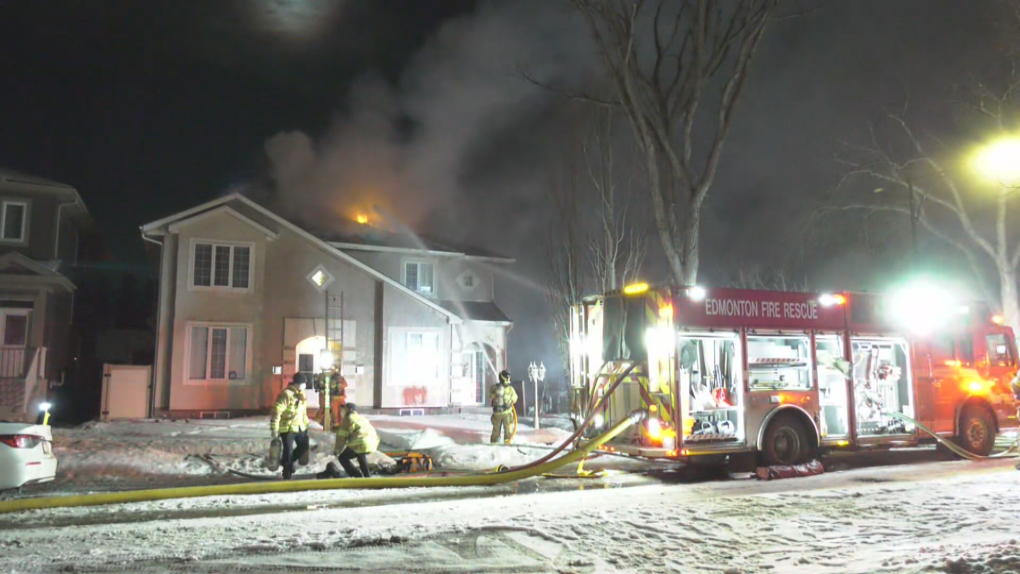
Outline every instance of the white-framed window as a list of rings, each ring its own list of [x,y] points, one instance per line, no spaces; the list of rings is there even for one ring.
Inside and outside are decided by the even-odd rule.
[[[27,215],[29,210],[27,202],[23,201],[7,200],[2,200],[2,214],[0,214],[0,239],[4,242],[12,242],[21,243],[26,240]]]
[[[437,331],[408,331],[407,336],[407,364],[416,366],[414,368],[419,371],[419,376],[426,379],[439,379],[441,375],[442,362],[439,350],[440,339]]]
[[[254,245],[249,243],[230,243],[201,240],[193,240],[191,247],[191,270],[190,287],[194,289],[209,289],[246,291],[250,289],[254,254]]]
[[[475,275],[470,271],[466,271],[459,276],[458,281],[462,288],[469,290],[473,290],[477,283],[477,279]]]
[[[245,381],[249,370],[249,362],[251,339],[251,329],[250,325],[201,323],[189,323],[187,332],[188,340],[187,378],[188,382]]]
[[[335,279],[324,266],[320,264],[308,274],[307,279],[320,292],[325,290]]]
[[[422,294],[431,296],[435,294],[434,275],[434,267],[431,262],[423,261],[404,261],[403,272],[403,284],[408,288]]]

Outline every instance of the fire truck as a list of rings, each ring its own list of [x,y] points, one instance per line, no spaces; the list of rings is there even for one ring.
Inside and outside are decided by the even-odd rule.
[[[1008,384],[1018,369],[1014,333],[981,302],[965,306],[921,294],[815,293],[671,286],[651,288],[645,283],[585,300],[571,309],[570,362],[572,416],[576,422],[589,421],[585,436],[591,436],[638,408],[646,412],[645,422],[606,445],[608,450],[642,457],[687,460],[704,457],[732,462],[757,458],[755,464],[795,464],[805,462],[823,451],[916,445],[933,439],[918,427],[918,423],[974,453],[989,454],[999,432],[1017,426],[1016,405]]]

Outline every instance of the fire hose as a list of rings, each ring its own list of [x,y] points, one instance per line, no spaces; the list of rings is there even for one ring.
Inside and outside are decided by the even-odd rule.
[[[973,453],[946,439],[940,436],[919,422],[901,413],[895,412],[888,412],[883,414],[915,426],[932,437],[940,444],[955,454],[967,460],[975,461],[980,460],[994,460],[1004,458],[1011,456],[1017,456],[1018,440],[1020,440],[1020,434],[1018,434],[1018,438],[1007,450],[991,455],[981,455]]]
[[[640,410],[636,410],[611,428],[582,447],[554,460],[526,468],[479,474],[441,477],[426,476],[351,478],[251,483],[141,490],[68,496],[56,496],[0,501],[0,514],[35,509],[94,506],[135,502],[215,496],[343,489],[376,489],[453,486],[481,486],[494,485],[517,481],[548,473],[560,467],[583,460],[592,452],[617,436],[646,415]]]

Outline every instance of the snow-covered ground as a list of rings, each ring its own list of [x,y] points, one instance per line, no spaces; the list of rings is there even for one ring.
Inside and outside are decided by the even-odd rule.
[[[685,483],[670,472],[641,473],[610,470],[603,479],[533,479],[495,487],[445,488],[380,491],[345,490],[171,500],[91,508],[56,509],[0,515],[0,572],[264,572],[338,571],[349,572],[792,572],[906,572],[995,573],[1020,572],[1020,533],[1014,533],[1015,515],[1020,507],[1020,475],[1009,460],[976,463],[938,461],[933,452],[890,453],[906,464],[865,468],[832,460],[827,467],[847,469],[812,477],[777,481],[737,480]],[[95,489],[143,485],[145,477],[157,476],[157,482],[227,480],[207,463],[188,457],[211,453],[227,463],[256,468],[269,436],[264,418],[234,421],[110,423],[56,433],[64,473],[51,490],[58,493]],[[446,468],[483,468],[531,460],[546,452],[536,445],[552,437],[522,430],[521,444],[509,447],[456,443],[472,433],[486,432],[486,418],[424,417],[415,425],[397,417],[373,417],[386,443],[396,450],[427,450]],[[332,446],[328,436],[315,432],[320,463]],[[636,470],[632,462],[606,457],[599,461],[610,468]],[[107,463],[114,466],[104,483],[100,471]]]
[[[1007,460],[988,463],[944,462],[853,470],[800,479],[765,482],[749,480],[683,484],[645,480],[630,486],[617,475],[601,481],[535,479],[506,487],[363,492],[346,491],[168,501],[92,509],[59,509],[4,516],[0,530],[0,570],[11,572],[93,571],[112,572],[236,572],[240,571],[449,572],[999,572],[1020,572],[1020,536],[1014,532],[1014,516],[1020,506],[1020,476]]]
[[[3,493],[2,497],[65,494],[116,489],[154,487],[169,484],[203,484],[243,480],[226,472],[231,470],[267,478],[280,475],[264,470],[264,460],[270,440],[267,416],[227,420],[160,421],[154,420],[95,422],[71,429],[54,428],[54,447],[58,460],[58,476],[56,482],[27,488],[23,494]],[[491,426],[486,415],[436,415],[417,417],[369,416],[384,442],[380,450],[387,452],[423,451],[433,456],[436,468],[444,470],[487,470],[502,465],[519,465],[540,457],[549,445],[558,444],[570,435],[567,431],[555,428],[537,430],[521,427],[512,447],[487,445]],[[334,438],[314,422],[310,434],[312,452],[309,466],[299,470],[299,475],[320,472],[331,458]],[[386,456],[375,456],[370,461],[375,467],[393,464]]]

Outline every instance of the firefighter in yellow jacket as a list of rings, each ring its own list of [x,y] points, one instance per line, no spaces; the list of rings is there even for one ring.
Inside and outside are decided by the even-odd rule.
[[[357,412],[357,406],[353,403],[347,403],[340,408],[342,415],[336,429],[334,453],[342,466],[348,477],[361,478],[370,476],[367,456],[377,450],[380,440],[374,428],[368,420]],[[325,470],[317,475],[320,478],[339,478],[341,474],[335,462],[330,462]],[[360,470],[353,465],[352,459],[357,459]]]
[[[283,478],[288,481],[294,473],[295,462],[302,458],[308,452],[309,444],[308,434],[309,420],[307,409],[307,401],[305,393],[306,376],[299,372],[294,377],[290,385],[281,392],[273,406],[270,426],[271,434],[274,439],[279,438],[282,443],[282,451],[281,463],[283,467]]]
[[[510,382],[511,377],[509,371],[503,370],[499,375],[499,382],[490,389],[489,398],[493,413],[491,417],[491,421],[493,428],[490,439],[490,443],[498,443],[502,431],[505,443],[509,444],[513,435],[513,416],[512,409],[517,400],[517,395]]]

